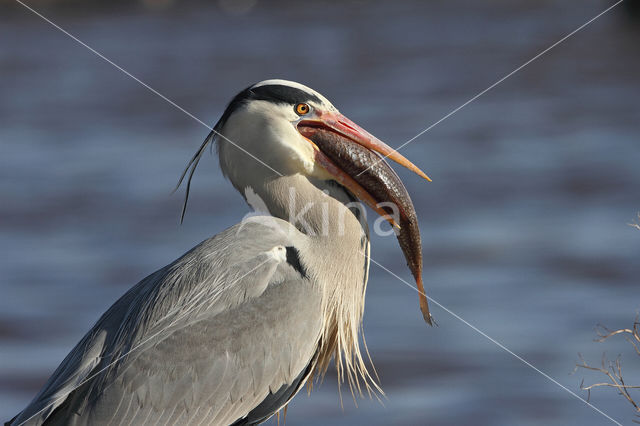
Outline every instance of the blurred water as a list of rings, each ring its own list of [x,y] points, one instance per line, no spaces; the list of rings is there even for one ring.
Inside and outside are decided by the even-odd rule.
[[[625,373],[640,379],[640,370],[624,342],[592,343],[594,324],[629,327],[639,306],[640,234],[629,227],[640,208],[639,31],[618,10],[605,16],[402,150],[435,180],[428,185],[400,170],[417,207],[423,233],[427,288],[431,296],[577,393],[583,374],[570,375],[579,351],[596,364],[605,347],[612,356],[624,351]],[[0,17],[0,293],[0,419],[8,419],[22,408],[94,321],[124,291],[147,274],[169,262],[200,241],[239,220],[247,210],[240,197],[220,175],[215,158],[207,157],[198,171],[185,225],[178,226],[181,196],[169,194],[185,163],[209,131],[25,10],[4,8]],[[213,124],[232,95],[252,82],[275,76],[301,81],[327,95],[345,114],[396,147],[605,8],[608,3],[591,0],[578,2],[546,1],[439,2],[259,3],[244,14],[231,13],[215,5],[188,3],[153,11],[138,7],[117,10],[44,9],[49,17],[205,121]],[[357,409],[343,388],[344,410],[341,406],[333,374],[310,395],[299,395],[288,411],[289,424],[418,424],[449,425],[608,424],[606,419],[438,307],[432,308],[440,327],[427,329],[422,321],[414,291],[373,265],[365,319],[367,341],[388,398],[383,403],[359,399]],[[375,238],[371,256],[410,282],[410,276],[394,238]],[[633,418],[631,407],[611,390],[593,393],[591,402],[624,424]]]

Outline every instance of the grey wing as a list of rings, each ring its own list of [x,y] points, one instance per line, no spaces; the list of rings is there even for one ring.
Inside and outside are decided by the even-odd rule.
[[[321,328],[320,297],[306,275],[297,253],[303,242],[259,224],[246,224],[241,227],[234,227],[201,244],[170,265],[146,278],[121,298],[99,321],[58,368],[43,390],[11,424],[20,424],[36,414],[27,424],[232,424],[254,424],[265,420],[286,403],[304,383],[312,366]]]

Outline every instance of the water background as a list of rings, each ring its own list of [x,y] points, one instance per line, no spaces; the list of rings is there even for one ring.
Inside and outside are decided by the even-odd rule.
[[[630,327],[640,304],[640,232],[628,227],[640,210],[640,24],[626,17],[620,6],[402,149],[403,153],[434,178],[430,185],[400,170],[421,219],[424,246],[426,287],[430,296],[579,395],[582,377],[589,383],[601,378],[581,371],[570,376],[579,352],[596,365],[605,349],[611,358],[621,353],[628,382],[640,383],[640,363],[622,338],[602,344],[592,342],[598,322],[613,328]],[[5,1],[0,9],[0,419],[7,420],[24,407],[62,359],[105,309],[134,283],[208,237],[237,222],[248,210],[241,198],[221,176],[215,156],[205,156],[196,176],[185,225],[178,225],[182,194],[170,194],[183,167],[207,134],[206,129],[28,11]],[[45,15],[207,123],[214,124],[233,94],[253,82],[274,76],[304,82],[329,97],[345,114],[393,146],[401,144],[607,7],[605,1],[515,1],[473,2],[260,2],[240,11],[230,3],[156,2],[112,8],[34,3]],[[599,425],[611,422],[437,306],[432,306],[439,327],[429,329],[422,320],[415,291],[373,264],[365,314],[365,334],[386,394],[385,404],[360,398],[357,409],[344,387],[342,408],[333,373],[308,397],[301,393],[289,407],[287,424],[456,425]],[[394,237],[373,239],[372,257],[411,283],[411,277]],[[633,419],[632,407],[610,388],[592,393],[591,402],[626,425]]]

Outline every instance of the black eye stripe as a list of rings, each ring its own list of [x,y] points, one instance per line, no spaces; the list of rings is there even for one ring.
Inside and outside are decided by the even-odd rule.
[[[313,102],[318,103],[323,103],[316,95],[294,87],[282,85],[266,85],[249,89],[252,94],[251,99],[268,101],[278,103],[288,103],[292,104]]]
[[[245,89],[236,95],[228,105],[222,116],[216,125],[216,129],[222,129],[228,118],[237,110],[253,100],[262,100],[279,104],[288,104],[295,105],[299,103],[305,103],[314,102],[318,104],[322,104],[322,100],[315,95],[306,91],[290,86],[273,84],[255,87],[251,86]]]

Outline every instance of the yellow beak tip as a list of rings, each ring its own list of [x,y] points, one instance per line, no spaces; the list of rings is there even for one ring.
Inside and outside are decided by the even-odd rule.
[[[427,175],[421,170],[417,167],[413,165],[409,168],[417,174],[417,175],[430,182],[432,182],[431,178]]]
[[[427,175],[423,172],[420,171],[419,175],[423,178],[429,182],[432,182],[432,179]]]

